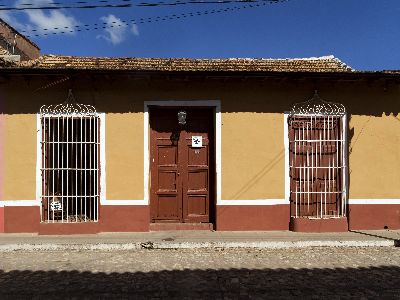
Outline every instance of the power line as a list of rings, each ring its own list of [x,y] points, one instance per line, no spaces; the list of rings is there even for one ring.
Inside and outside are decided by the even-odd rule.
[[[96,2],[103,3],[122,2],[130,2],[133,0],[102,0],[84,1],[86,0],[80,1],[67,1],[66,3],[64,2],[56,2],[49,0],[47,4],[56,5],[65,5],[78,4],[78,5],[82,4],[86,4]],[[33,2],[31,3],[27,1],[23,3],[19,3],[20,6],[28,6],[35,5],[35,3]],[[5,0],[0,0],[0,3],[4,1]],[[3,4],[1,4],[1,6],[6,6]]]
[[[5,5],[0,5],[0,11],[13,11],[36,10],[49,10],[72,9],[84,9],[105,8],[127,8],[135,6],[136,5],[130,4],[99,4],[95,5],[91,4],[83,5],[70,5],[58,3],[51,3],[51,5],[47,6],[32,6],[36,4],[28,3],[26,4],[19,4],[27,7],[19,7],[21,6],[13,7],[8,7]],[[52,4],[61,4],[61,6],[56,6]],[[120,0],[120,1],[124,2],[128,2],[125,0]],[[99,1],[102,2],[109,2],[107,1]],[[86,1],[81,1],[84,2]]]
[[[25,36],[29,38],[34,37],[58,35],[59,34],[65,34],[88,31],[129,26],[130,24],[135,25],[149,23],[155,23],[165,21],[184,19],[199,16],[209,15],[230,12],[241,10],[241,9],[254,8],[280,2],[285,2],[289,0],[253,0],[252,4],[232,7],[227,7],[220,9],[216,9],[199,11],[176,14],[172,14],[161,16],[142,18],[127,20],[118,20],[118,21],[89,24],[71,26],[48,28],[34,29],[29,31],[30,32],[36,32]],[[61,31],[48,32],[53,30],[63,30]],[[27,31],[25,30],[20,33],[26,33]],[[38,32],[40,31],[46,31],[44,32]]]
[[[84,5],[78,5],[73,6],[57,2],[52,3],[48,6],[33,6],[32,7],[33,3],[27,3],[21,4],[28,7],[8,7],[0,4],[0,11],[12,11],[35,10],[48,10],[71,9],[83,9],[106,8],[120,8],[143,7],[170,6],[174,6],[196,4],[215,4],[238,3],[249,3],[259,2],[256,0],[214,0],[208,1],[198,0],[182,1],[178,0],[173,2],[166,2],[162,1],[158,2],[147,2],[131,3],[130,4],[131,0],[117,0],[126,3],[116,4],[95,4],[85,1],[73,2],[79,4],[86,4]],[[102,0],[97,2],[106,3],[110,3],[110,0]],[[269,2],[279,2],[282,0],[269,0]],[[62,5],[60,6],[54,6],[56,5]]]

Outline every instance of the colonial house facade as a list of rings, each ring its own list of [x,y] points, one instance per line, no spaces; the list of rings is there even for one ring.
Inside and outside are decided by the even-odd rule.
[[[77,57],[46,55],[33,59],[3,65],[0,76],[0,232],[29,232],[43,234],[59,234],[188,229],[221,230],[285,230],[321,232],[369,229],[400,229],[400,74],[394,71],[368,72],[354,70],[333,56],[301,59],[166,59]]]

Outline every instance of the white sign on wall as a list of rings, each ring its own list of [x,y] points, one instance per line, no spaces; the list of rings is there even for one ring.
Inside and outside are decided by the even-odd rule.
[[[202,147],[202,136],[192,136],[192,147],[194,148],[198,148]]]

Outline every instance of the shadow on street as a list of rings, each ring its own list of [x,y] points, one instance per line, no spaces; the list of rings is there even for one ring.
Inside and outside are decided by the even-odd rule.
[[[384,266],[380,267],[358,268],[314,269],[266,269],[188,270],[176,270],[172,271],[123,273],[98,273],[71,271],[12,271],[8,272],[0,271],[0,299],[25,299],[96,298],[137,299],[160,298],[191,299],[195,298],[210,299],[226,298],[237,299],[261,298],[278,299],[298,297],[302,298],[357,299],[364,297],[372,299],[381,298],[400,299],[400,267],[394,266]]]

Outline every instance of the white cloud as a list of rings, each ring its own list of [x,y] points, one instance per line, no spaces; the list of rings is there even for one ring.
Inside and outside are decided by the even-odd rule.
[[[78,25],[78,23],[73,17],[65,15],[65,14],[59,11],[51,11],[47,14],[40,10],[36,10],[34,11],[30,11],[26,13],[28,16],[30,23],[42,33],[46,31],[49,32],[65,32],[71,34],[75,32],[68,32],[73,30],[75,25]],[[49,30],[44,30],[47,28]]]
[[[105,33],[104,35],[98,35],[97,38],[102,38],[115,45],[119,44],[125,40],[126,36],[127,29],[127,25],[114,15],[110,14],[111,15],[101,17],[100,19],[109,27],[104,29]]]
[[[19,12],[23,14],[27,17],[28,21],[25,25],[9,12],[0,12],[0,17],[5,21],[18,30],[22,31],[26,34],[30,34],[35,33],[33,30],[40,34],[44,33],[63,32],[70,34],[75,34],[68,31],[73,31],[74,27],[80,23],[72,16],[67,15],[63,10],[51,10],[47,11],[43,10],[24,10]],[[49,6],[53,4],[53,0],[36,0],[32,3],[37,7],[42,6]],[[21,6],[22,3],[26,3],[26,0],[18,0],[15,4],[16,7]]]
[[[135,36],[139,36],[140,33],[139,32],[138,26],[135,24],[134,23],[131,27],[131,31]]]
[[[97,36],[98,39],[101,38],[109,42],[114,45],[117,45],[123,42],[127,37],[129,33],[131,33],[136,36],[140,34],[138,26],[134,23],[129,29],[128,25],[119,18],[112,14],[107,15],[109,16],[104,16],[99,19],[104,22],[107,27],[104,30],[104,34],[98,35]]]
[[[68,15],[62,10],[52,10],[48,11],[40,10],[25,10],[23,11],[26,15],[30,23],[26,26],[28,31],[32,30],[33,28],[37,29],[40,33],[49,32],[51,33],[56,32],[65,32],[69,34],[74,34],[70,32],[68,32],[73,30],[75,26],[80,23],[73,17]],[[34,3],[35,6],[50,6],[55,2],[52,0],[36,0]],[[18,0],[16,6],[18,6],[22,3],[27,2],[24,0]]]

